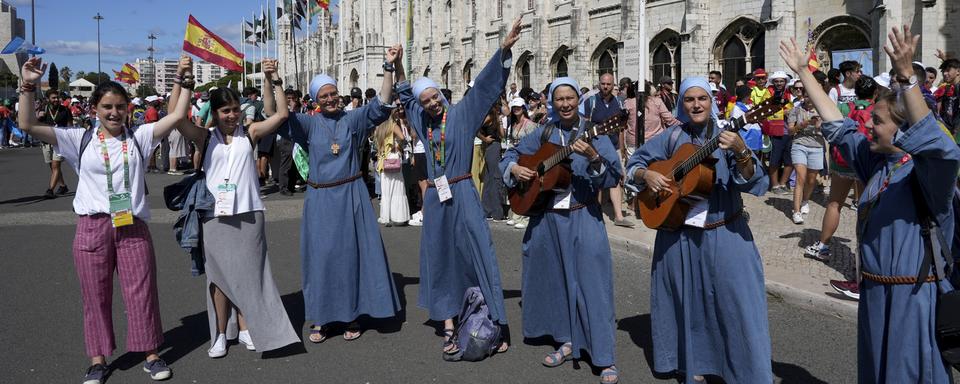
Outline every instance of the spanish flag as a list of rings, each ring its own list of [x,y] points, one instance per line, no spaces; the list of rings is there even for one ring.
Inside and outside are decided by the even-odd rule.
[[[330,1],[328,0],[316,0],[317,4],[318,5],[325,10],[329,10],[329,5]]]
[[[810,55],[808,61],[808,69],[812,72],[814,72],[818,70],[820,66],[815,52],[811,49]]]
[[[188,19],[183,46],[183,50],[196,56],[206,61],[220,66],[228,70],[237,71],[243,71],[242,65],[243,55],[235,50],[232,46],[200,24],[191,14]]]
[[[127,63],[122,68],[120,71],[113,71],[115,75],[115,80],[126,83],[131,84],[136,83],[140,81],[140,74],[131,64]]]

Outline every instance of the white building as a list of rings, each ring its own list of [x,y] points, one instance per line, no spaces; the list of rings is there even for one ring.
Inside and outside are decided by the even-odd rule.
[[[330,35],[336,40],[327,53],[327,72],[340,80],[341,93],[350,87],[377,88],[385,48],[402,41],[413,64],[407,69],[409,77],[429,76],[459,96],[497,48],[517,15],[524,15],[522,38],[513,49],[514,61],[511,81],[539,90],[556,76],[568,75],[576,78],[585,86],[593,85],[601,72],[611,72],[620,77],[637,78],[638,70],[627,70],[624,43],[639,34],[637,0],[521,0],[517,1],[435,0],[341,0],[340,9],[342,31]],[[940,64],[933,54],[938,47],[957,57],[960,52],[960,0],[819,0],[797,1],[738,0],[648,0],[646,8],[647,79],[657,79],[664,74],[678,79],[720,69],[728,86],[740,76],[761,66],[769,71],[786,69],[776,50],[780,40],[793,37],[802,44],[809,40],[815,47],[822,64],[836,66],[836,60],[852,58],[860,60],[869,74],[889,70],[890,64],[881,48],[891,27],[907,23],[922,34],[920,60],[930,67]],[[413,6],[413,47],[406,45],[406,11]],[[285,66],[292,66],[291,44],[281,40],[279,57]],[[315,73],[319,68],[300,65],[306,72]]]
[[[158,60],[142,59],[138,58],[133,65],[140,72],[141,78],[141,84],[147,84],[153,86],[158,92],[163,93],[172,91],[173,85],[173,81],[176,75],[179,59],[168,59]],[[193,73],[196,77],[197,85],[202,85],[210,82],[214,82],[225,76],[227,71],[221,67],[214,64],[203,61],[194,61]]]
[[[25,21],[17,16],[17,8],[5,1],[0,1],[0,40],[4,44],[16,37],[26,38],[25,33]],[[0,72],[6,72],[16,74],[19,78],[20,68],[27,58],[27,55],[23,54],[16,55],[11,54],[7,55],[0,55]]]
[[[71,96],[77,96],[90,97],[96,85],[89,81],[82,78],[75,80],[69,84],[69,91]]]

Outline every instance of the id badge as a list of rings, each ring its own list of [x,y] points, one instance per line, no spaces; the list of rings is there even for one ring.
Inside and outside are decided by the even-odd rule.
[[[218,190],[215,207],[215,215],[216,217],[233,215],[235,206],[235,198],[237,186],[236,184],[225,183],[217,185],[217,190]]]
[[[439,200],[442,203],[448,200],[452,199],[452,192],[449,185],[447,178],[444,174],[439,177],[433,180],[436,188],[438,192]]]
[[[128,225],[132,225],[134,221],[134,217],[132,213],[132,202],[130,192],[123,193],[111,194],[109,198],[110,211],[113,227],[116,228]]]
[[[558,209],[565,210],[570,208],[570,204],[571,200],[572,192],[568,191],[569,192],[566,192],[562,199],[561,199],[554,204],[553,209]]]

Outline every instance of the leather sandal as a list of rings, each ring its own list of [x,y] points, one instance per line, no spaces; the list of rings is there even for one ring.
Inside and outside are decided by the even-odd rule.
[[[310,325],[310,333],[308,337],[309,341],[316,344],[324,342],[327,338],[326,331],[325,327],[316,324]]]
[[[546,355],[545,359],[542,362],[543,365],[547,367],[557,367],[563,364],[564,362],[572,360],[572,343],[564,343],[557,350]],[[563,353],[565,348],[571,352],[566,354]]]
[[[601,384],[617,384],[619,381],[619,373],[618,369],[614,366],[610,366],[602,370],[600,375],[601,379]]]
[[[442,346],[444,354],[452,355],[459,352],[459,348],[454,338],[454,329],[448,329],[443,329],[444,340]]]

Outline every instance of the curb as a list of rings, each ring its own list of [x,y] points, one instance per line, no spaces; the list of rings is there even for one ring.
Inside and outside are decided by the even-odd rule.
[[[834,299],[821,293],[815,293],[765,278],[765,285],[768,295],[778,301],[813,312],[836,317],[846,321],[855,323],[857,319],[858,305],[854,302]],[[652,257],[653,245],[612,234],[608,234],[612,250],[630,254],[639,254],[646,257]]]

